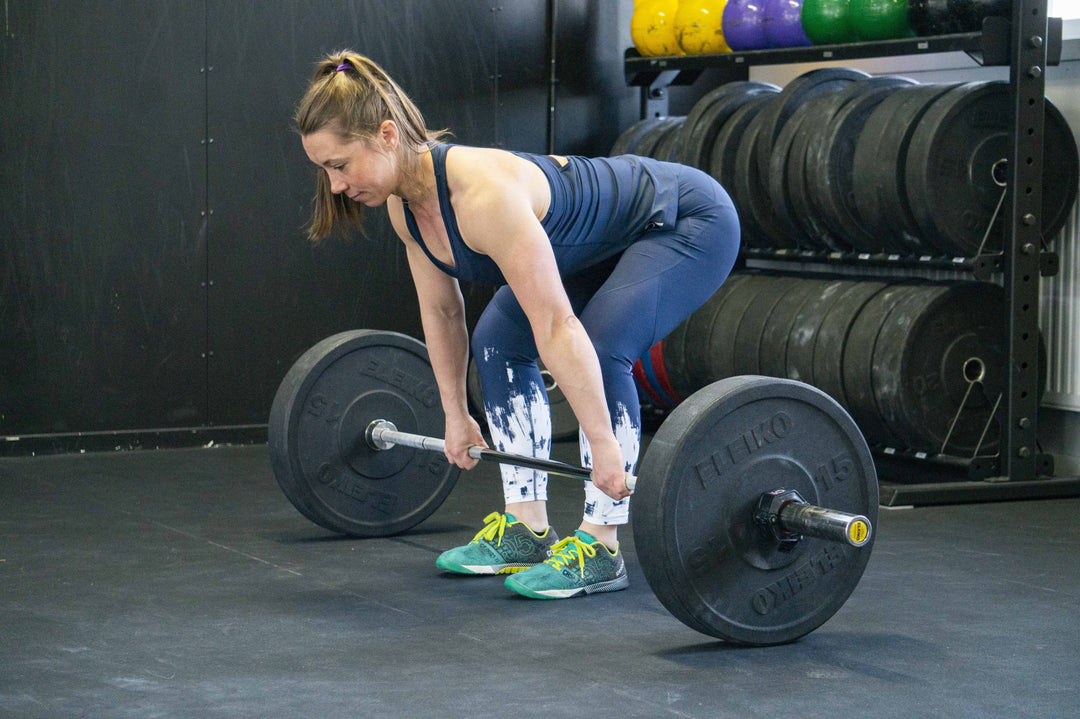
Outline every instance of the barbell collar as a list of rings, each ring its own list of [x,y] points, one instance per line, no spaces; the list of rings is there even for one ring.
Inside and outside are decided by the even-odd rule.
[[[539,470],[562,476],[591,481],[591,470],[586,468],[552,460],[529,457],[494,450],[479,446],[471,446],[468,450],[469,456],[475,459]],[[398,431],[393,423],[387,420],[376,419],[369,424],[365,433],[369,445],[375,450],[386,450],[398,445],[444,453],[446,442],[442,439]],[[636,477],[628,474],[625,482],[628,490],[632,492],[636,484]]]

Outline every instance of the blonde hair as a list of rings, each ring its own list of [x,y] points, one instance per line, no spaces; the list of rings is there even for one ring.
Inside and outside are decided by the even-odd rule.
[[[429,142],[437,141],[448,134],[446,130],[434,131],[428,130],[420,111],[406,94],[382,68],[370,59],[349,50],[342,50],[330,54],[317,64],[313,77],[295,112],[294,120],[296,131],[303,136],[328,128],[336,131],[343,140],[370,139],[375,137],[383,121],[391,120],[398,126],[400,140],[397,155],[407,173],[419,166],[419,155]],[[313,217],[306,231],[310,240],[317,242],[336,229],[341,231],[346,224],[360,230],[362,221],[362,205],[331,191],[327,172],[319,171],[317,178]]]

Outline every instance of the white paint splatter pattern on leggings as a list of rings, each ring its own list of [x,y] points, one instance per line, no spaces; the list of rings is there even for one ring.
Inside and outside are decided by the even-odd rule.
[[[585,482],[585,506],[583,520],[598,525],[621,525],[627,523],[629,510],[629,498],[617,501],[608,496],[598,489],[590,482]],[[631,472],[635,470],[640,450],[640,424],[633,421],[627,408],[621,403],[616,403],[613,427],[616,438],[622,450],[625,462],[625,471]],[[579,429],[579,445],[582,465],[591,468],[592,462],[589,444],[584,434]]]
[[[520,455],[546,459],[550,458],[552,430],[550,406],[542,385],[529,382],[523,393],[516,391],[512,367],[507,367],[508,401],[506,406],[490,404],[485,400],[485,410],[493,442],[497,450]],[[505,502],[510,503],[543,500],[547,500],[547,472],[508,465],[501,465]]]
[[[515,375],[514,367],[505,365],[505,385],[495,388],[485,388],[485,411],[493,444],[497,450],[519,455],[549,459],[551,451],[552,423],[549,402],[542,384]],[[506,504],[529,501],[547,501],[547,472],[508,465],[500,465]],[[591,482],[584,482],[585,490],[584,520],[598,525],[621,525],[628,521],[629,499],[615,501],[596,488]],[[640,423],[625,404],[616,401],[613,413],[613,430],[622,450],[628,472],[635,471],[640,451]],[[588,441],[579,428],[579,446],[582,467],[592,467],[591,454]],[[497,350],[486,348],[483,358],[485,362],[499,361]],[[507,393],[499,398],[499,389]]]

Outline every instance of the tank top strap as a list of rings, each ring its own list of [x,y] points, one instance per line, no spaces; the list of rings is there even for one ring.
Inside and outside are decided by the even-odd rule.
[[[506,281],[496,263],[489,257],[478,253],[469,248],[462,237],[451,201],[446,168],[446,154],[453,144],[437,143],[429,146],[432,159],[441,218],[446,231],[454,264],[452,268],[434,257],[421,238],[415,219],[404,199],[403,204],[407,226],[427,256],[437,268],[456,279],[496,286],[505,284]]]
[[[455,264],[458,264],[456,242],[460,242],[460,235],[457,228],[456,219],[449,201],[449,192],[446,181],[445,158],[448,145],[437,143],[429,145],[434,168],[440,211],[450,239],[451,249],[455,259]],[[447,265],[435,257],[429,249],[423,239],[407,200],[402,197],[402,204],[407,227],[412,236],[425,254],[435,266],[444,272],[454,277],[458,277],[457,268]]]

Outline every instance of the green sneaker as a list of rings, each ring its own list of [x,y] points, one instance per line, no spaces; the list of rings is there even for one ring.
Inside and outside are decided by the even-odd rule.
[[[517,521],[513,515],[494,512],[484,518],[485,527],[479,531],[469,544],[451,549],[437,557],[436,566],[445,571],[463,574],[478,574],[489,575],[521,572],[542,562],[551,555],[551,548],[559,541],[555,531],[549,526],[543,534],[537,535],[523,522]]]
[[[603,592],[615,591],[627,588],[629,584],[623,557],[618,550],[613,553],[602,543],[586,532],[579,530],[574,535],[563,540],[552,547],[552,556],[542,563],[516,576],[506,578],[505,586],[523,596],[539,599],[558,599]]]

